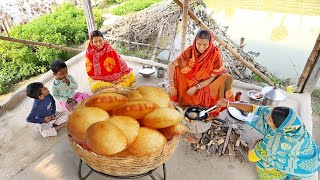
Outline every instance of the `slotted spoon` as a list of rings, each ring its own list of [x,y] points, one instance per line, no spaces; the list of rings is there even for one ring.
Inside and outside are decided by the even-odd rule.
[[[210,108],[206,110],[203,110],[199,112],[199,116],[201,119],[201,117],[205,116],[206,113],[209,112],[218,107],[216,104],[215,106],[213,106]]]

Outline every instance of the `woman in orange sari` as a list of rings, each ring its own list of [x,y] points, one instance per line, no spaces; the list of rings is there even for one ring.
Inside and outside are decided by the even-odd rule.
[[[86,70],[89,77],[89,83],[93,93],[108,88],[129,87],[133,87],[135,84],[135,77],[133,72],[131,68],[127,67],[126,63],[122,60],[118,53],[104,40],[101,32],[96,30],[90,34],[90,41],[86,53]]]
[[[172,100],[177,102],[182,106],[200,106],[208,108],[216,104],[221,99],[225,98],[231,101],[234,101],[234,97],[232,87],[233,77],[229,74],[227,74],[218,48],[213,45],[212,40],[212,34],[205,30],[200,30],[196,36],[193,44],[189,47],[176,59],[168,64],[168,79],[170,83],[169,88],[169,94]],[[217,108],[209,113],[215,117],[224,109],[222,108]]]

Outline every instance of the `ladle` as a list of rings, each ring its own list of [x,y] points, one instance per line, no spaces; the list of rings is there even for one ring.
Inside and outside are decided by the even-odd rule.
[[[199,116],[200,118],[204,116],[205,116],[206,113],[209,112],[218,107],[216,104],[215,106],[213,106],[210,108],[209,109],[200,111]]]

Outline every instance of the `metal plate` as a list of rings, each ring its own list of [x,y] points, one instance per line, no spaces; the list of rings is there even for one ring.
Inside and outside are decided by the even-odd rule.
[[[243,115],[240,110],[237,109],[233,107],[228,107],[228,111],[230,115],[234,118],[238,120],[245,121],[245,118],[246,120],[249,116],[250,118],[251,113],[246,114],[248,115]]]

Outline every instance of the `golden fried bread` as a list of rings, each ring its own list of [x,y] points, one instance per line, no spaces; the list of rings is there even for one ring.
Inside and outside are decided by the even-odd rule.
[[[169,107],[170,100],[169,96],[165,91],[160,88],[148,86],[143,86],[139,87],[128,96],[128,100],[130,101],[141,100],[145,100],[150,101],[155,103],[160,107]]]
[[[171,140],[174,136],[181,135],[187,133],[189,130],[190,129],[186,126],[180,123],[177,124],[166,128],[158,129],[166,138],[167,140]]]
[[[137,136],[139,132],[140,125],[138,121],[130,117],[124,116],[114,116],[106,120],[119,128],[124,134],[126,136],[127,142],[127,146],[129,146],[133,143]]]
[[[118,127],[107,121],[101,121],[91,125],[88,129],[86,135],[86,145],[94,152],[98,154],[105,155],[110,155],[118,153],[124,150],[127,146],[127,140],[124,134]]]
[[[68,132],[73,140],[79,144],[83,144],[85,140],[86,131],[88,127],[92,124],[96,122],[105,120],[109,118],[109,114],[105,111],[99,108],[95,107],[87,107],[83,107],[74,109],[70,115],[68,119],[66,127]]]
[[[112,110],[123,104],[127,103],[128,101],[127,97],[120,94],[114,93],[100,93],[102,94],[95,95],[89,98],[86,103],[85,106],[90,107],[98,107],[106,111]]]
[[[141,100],[137,100],[137,101],[128,102],[125,104],[124,104],[113,110],[112,114],[114,115],[118,115],[127,116],[131,117],[135,119],[141,119],[158,107],[159,106],[155,103],[150,101]]]
[[[139,133],[136,139],[132,145],[127,149],[130,153],[137,156],[141,156],[150,154],[155,152],[162,148],[167,142],[166,138],[158,131],[157,130],[145,127],[143,127],[139,129]]]
[[[164,128],[175,125],[181,122],[182,118],[183,118],[182,114],[178,111],[174,109],[170,108],[157,108],[152,112],[146,115],[141,122],[144,126],[155,129]]]

